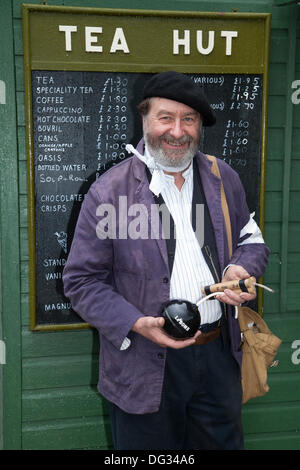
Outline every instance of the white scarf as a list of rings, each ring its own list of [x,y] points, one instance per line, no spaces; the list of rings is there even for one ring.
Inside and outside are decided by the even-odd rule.
[[[166,183],[164,176],[164,171],[173,172],[179,172],[184,170],[187,168],[187,164],[181,167],[170,167],[164,166],[155,161],[155,160],[150,154],[146,145],[145,148],[145,154],[141,155],[131,144],[127,144],[125,147],[128,153],[132,153],[135,155],[148,167],[152,174],[152,178],[149,187],[149,188],[157,197],[161,193]]]

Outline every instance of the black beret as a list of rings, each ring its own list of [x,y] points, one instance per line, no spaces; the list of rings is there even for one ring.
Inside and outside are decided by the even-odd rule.
[[[186,75],[173,71],[161,72],[163,73],[156,74],[149,79],[145,86],[143,94],[143,99],[151,97],[159,97],[174,100],[183,103],[199,112],[202,118],[204,126],[210,126],[214,125],[216,121],[216,117],[206,97],[200,87],[190,78]]]

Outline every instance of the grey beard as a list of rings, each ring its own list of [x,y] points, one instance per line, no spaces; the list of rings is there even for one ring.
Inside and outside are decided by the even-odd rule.
[[[199,146],[199,142],[191,142],[190,146],[184,155],[179,158],[177,157],[183,153],[178,151],[176,156],[176,149],[172,150],[172,155],[168,155],[167,153],[163,151],[162,147],[157,145],[155,146],[152,145],[147,133],[145,133],[144,138],[145,142],[150,153],[156,162],[164,167],[173,168],[175,169],[180,168],[186,168],[192,161],[194,156],[197,151]]]

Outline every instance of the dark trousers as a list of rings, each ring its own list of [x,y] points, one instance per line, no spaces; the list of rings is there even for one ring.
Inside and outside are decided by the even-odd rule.
[[[243,449],[243,436],[241,420],[241,404],[242,396],[239,367],[230,352],[228,344],[224,344],[221,336],[215,340],[205,345],[193,346],[180,350],[168,349],[166,363],[164,384],[160,408],[158,412],[140,415],[127,413],[119,409],[116,405],[110,404],[111,421],[114,446],[116,450],[238,450]]]

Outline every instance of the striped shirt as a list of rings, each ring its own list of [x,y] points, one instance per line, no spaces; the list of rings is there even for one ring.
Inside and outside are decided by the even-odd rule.
[[[215,282],[210,270],[203,256],[202,251],[193,229],[191,221],[191,215],[193,191],[193,166],[192,164],[182,173],[185,180],[181,190],[176,187],[173,176],[164,173],[164,182],[161,193],[167,207],[173,218],[174,222],[176,237],[176,247],[173,267],[170,284],[170,299],[184,299],[195,303],[202,298],[201,288],[207,285],[214,284]],[[211,323],[219,319],[222,314],[220,303],[216,300],[210,300],[203,303],[200,308],[201,320],[201,324]]]

